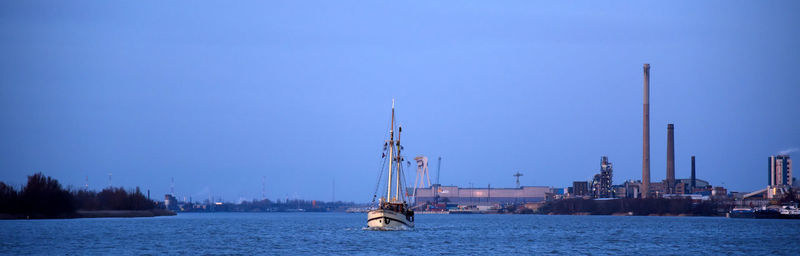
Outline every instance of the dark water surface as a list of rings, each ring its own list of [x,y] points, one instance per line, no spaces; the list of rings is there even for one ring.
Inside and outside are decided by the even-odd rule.
[[[226,254],[281,254],[368,254],[422,255],[439,254],[517,254],[668,255],[706,254],[713,255],[800,255],[800,220],[766,220],[699,217],[544,216],[538,215],[417,215],[417,229],[410,231],[368,231],[364,229],[367,214],[326,213],[183,213],[176,216],[149,218],[122,218],[47,220],[0,220],[0,253],[7,255],[43,254],[50,255],[73,255],[96,254],[110,255],[171,254],[183,255]]]

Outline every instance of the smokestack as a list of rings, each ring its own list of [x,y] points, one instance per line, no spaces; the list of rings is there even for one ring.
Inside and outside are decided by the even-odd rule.
[[[691,193],[693,193],[694,189],[696,186],[696,182],[695,163],[695,157],[693,154],[691,157],[691,189],[692,189]]]
[[[775,164],[774,158],[776,158],[774,156],[770,156],[768,159],[768,186],[772,186],[775,185],[773,181],[774,181],[773,177],[774,175],[773,173],[775,169],[774,163]]]
[[[675,176],[674,149],[674,124],[669,123],[667,129],[667,156],[666,179],[667,183],[666,188],[667,193],[674,194]]]
[[[650,168],[650,145],[649,122],[649,76],[650,65],[646,63],[643,66],[644,76],[643,99],[643,148],[642,171],[642,190],[641,188],[642,198],[649,198]]]
[[[440,182],[440,178],[441,162],[442,158],[440,155],[438,158],[437,171],[436,180],[436,184],[441,184]]]

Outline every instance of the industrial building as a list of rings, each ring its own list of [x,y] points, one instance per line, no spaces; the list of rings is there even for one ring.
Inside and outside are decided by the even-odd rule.
[[[585,196],[589,195],[588,184],[588,182],[584,181],[575,181],[574,180],[572,188],[568,188],[568,193],[572,196],[576,196],[580,197],[581,196]]]
[[[176,211],[179,209],[178,204],[176,197],[171,194],[165,194],[164,199],[164,205],[166,209]]]
[[[426,188],[416,188],[414,194],[416,197],[416,205],[439,203],[478,205],[514,204],[525,203],[532,203],[545,201],[547,194],[552,193],[551,187],[539,186],[523,186],[516,188],[493,188],[489,187],[481,188],[463,188],[456,186],[442,186],[438,184],[434,184]]]
[[[613,165],[608,160],[608,156],[601,156],[601,166],[599,174],[594,175],[593,180],[591,186],[591,193],[592,197],[597,198],[609,198],[613,197],[612,185]]]
[[[673,178],[666,179],[662,182],[652,182],[649,184],[650,196],[678,195],[695,194],[709,196],[712,192],[712,187],[707,180],[696,179],[695,156],[691,156],[691,174],[690,178],[677,179]],[[620,185],[612,185],[611,187],[612,197],[640,198],[642,196],[641,191],[643,187],[643,183],[638,180],[629,180]],[[668,186],[668,184],[673,184],[672,186]],[[671,192],[667,190],[671,188]]]
[[[769,156],[768,173],[768,186],[775,186],[784,185],[791,186],[793,181],[792,180],[792,164],[791,158],[787,155],[779,155],[775,156]]]
[[[700,193],[704,191],[708,191],[712,187],[708,181],[700,179],[692,178],[687,179],[676,179],[675,194],[685,194]],[[694,186],[690,185],[694,183]]]
[[[673,193],[667,193],[665,182],[651,182],[650,185],[651,196],[661,196],[671,194],[675,195],[690,194],[710,195],[712,188],[708,181],[694,178],[686,178],[682,179],[676,179]],[[641,196],[640,192],[642,185],[641,181],[633,181],[629,180],[620,185],[615,185],[611,187],[615,197],[639,198]],[[691,185],[694,180],[696,185],[693,189]]]
[[[743,199],[749,201],[763,199],[763,200],[772,199],[780,199],[789,194],[791,188],[795,185],[792,170],[791,158],[787,155],[778,155],[768,157],[768,182],[766,188],[743,195]],[[795,195],[799,197],[800,195]]]
[[[707,181],[697,179],[695,167],[695,156],[691,156],[691,177],[684,179],[676,179],[675,156],[675,124],[667,123],[667,131],[665,179],[659,182],[652,182],[650,178],[650,96],[650,64],[643,64],[643,131],[642,180],[629,180],[620,185],[613,185],[613,165],[608,160],[607,156],[602,156],[600,173],[594,175],[590,182],[580,181],[574,181],[572,187],[567,188],[564,198],[590,196],[594,198],[618,198],[622,197],[633,198],[684,197],[688,195],[701,196],[712,196],[723,197],[727,190],[721,187],[712,187]],[[769,184],[783,184],[790,187],[792,183],[791,168],[791,161],[788,156],[781,155],[770,157]]]

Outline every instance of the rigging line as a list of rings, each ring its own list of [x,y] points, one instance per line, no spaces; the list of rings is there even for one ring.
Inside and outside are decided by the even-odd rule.
[[[399,173],[402,177],[401,184],[401,188],[403,188],[403,190],[406,190],[406,181],[404,173],[402,170],[403,169],[402,164],[400,166],[402,167],[398,168],[399,172]],[[402,194],[402,201],[406,202],[406,195],[407,191],[402,191],[401,196]]]
[[[398,129],[396,147],[397,145],[397,171],[396,190],[395,195],[396,193],[396,199],[403,201],[405,201],[405,195],[406,191],[400,191],[405,187],[401,183],[401,174],[405,179],[405,177],[402,171],[402,167],[404,158],[401,154],[403,150],[403,146],[401,144],[402,129],[402,125],[398,123]]]
[[[402,172],[403,176],[402,182],[403,182],[404,187],[406,187],[406,190],[407,190],[407,185],[406,177],[404,173],[405,172]],[[407,191],[406,192],[405,190],[403,194],[404,196],[404,201],[407,201],[408,200],[407,195]]]
[[[378,178],[376,183],[376,187],[373,193],[372,203],[373,202],[374,203],[377,196],[377,193],[380,186],[381,182],[382,175],[385,169],[387,159],[389,159],[386,157],[382,157],[378,162],[381,171],[379,173]],[[382,146],[382,150],[380,150],[382,156],[385,156],[386,150],[387,152],[387,147],[386,147],[388,142],[387,137],[388,139],[388,134],[384,134],[384,145]]]
[[[398,150],[398,166],[397,170],[398,172],[398,176],[402,176],[402,180],[398,177],[399,188],[403,190],[398,196],[401,201],[405,201],[407,200],[406,195],[407,184],[405,175],[403,169],[404,169],[402,160],[407,162],[402,155],[399,155],[400,152]]]
[[[377,193],[381,183],[382,175],[385,170],[387,158],[383,158],[382,161],[380,161],[379,165],[381,166],[380,169],[380,173],[379,173],[375,188],[373,194],[372,202],[374,203],[377,196]]]

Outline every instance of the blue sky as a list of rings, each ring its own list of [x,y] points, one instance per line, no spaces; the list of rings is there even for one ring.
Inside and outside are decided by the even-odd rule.
[[[800,63],[800,5],[795,1],[614,2],[582,1],[565,3],[456,1],[397,3],[271,1],[238,2],[4,1],[0,7],[0,121],[0,180],[20,186],[27,175],[40,171],[72,186],[83,186],[86,175],[91,189],[108,186],[108,173],[113,173],[113,186],[140,187],[158,195],[168,193],[172,176],[177,194],[198,199],[221,196],[228,200],[261,198],[262,177],[266,177],[266,197],[331,200],[332,182],[336,181],[336,199],[364,202],[371,200],[392,98],[396,100],[407,156],[443,157],[441,180],[443,184],[512,187],[516,170],[524,173],[521,184],[566,187],[576,180],[587,180],[599,170],[600,157],[607,154],[615,166],[614,183],[641,178],[642,63],[651,63],[651,135],[652,181],[665,178],[666,124],[675,123],[676,177],[689,177],[689,157],[696,154],[698,177],[734,191],[750,191],[766,186],[766,159],[770,155],[800,147],[800,79],[795,73]]]

